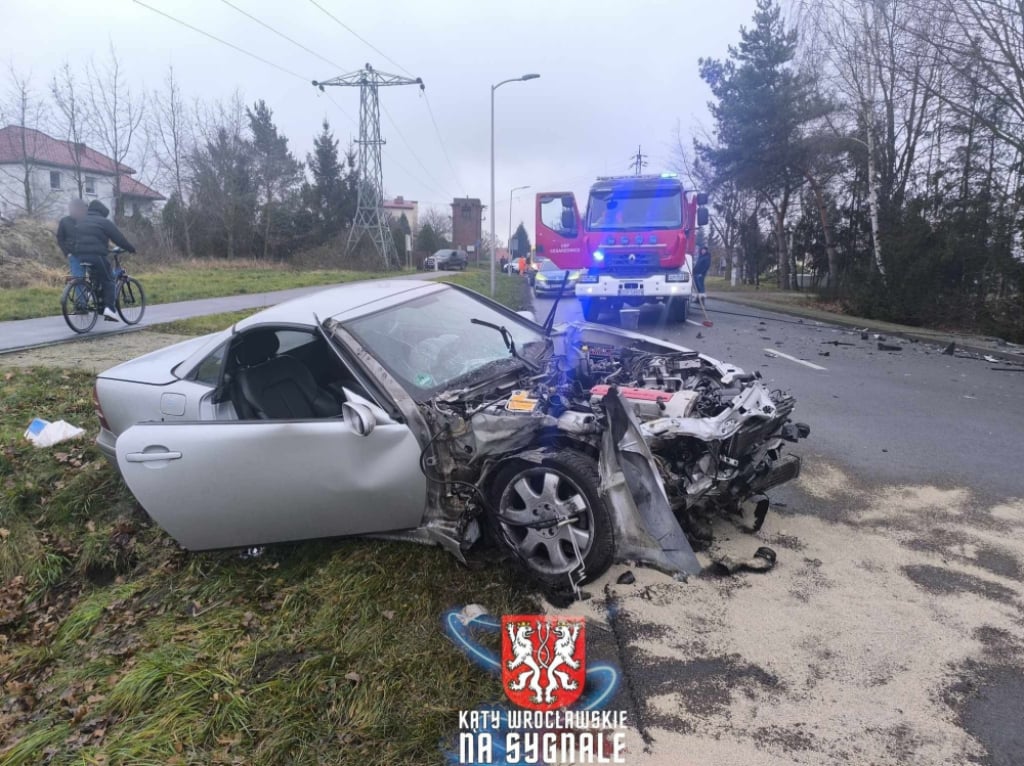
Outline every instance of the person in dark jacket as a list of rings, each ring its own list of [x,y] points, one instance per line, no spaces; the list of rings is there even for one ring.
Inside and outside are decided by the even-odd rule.
[[[56,235],[59,247],[67,258],[71,275],[77,278],[84,277],[84,270],[75,252],[75,245],[76,229],[78,222],[84,219],[87,213],[87,205],[81,198],[75,198],[70,201],[69,208],[69,214],[60,220]]]
[[[699,299],[703,302],[705,293],[705,279],[711,265],[711,257],[707,246],[702,246],[699,251],[693,270],[694,285],[698,294]]]
[[[105,320],[118,321],[117,315],[114,309],[116,300],[114,275],[107,259],[110,242],[131,253],[136,252],[135,248],[125,237],[113,222],[108,219],[109,209],[98,200],[94,200],[89,204],[87,215],[76,227],[76,254],[81,262],[92,267],[94,279],[101,285],[103,293]]]

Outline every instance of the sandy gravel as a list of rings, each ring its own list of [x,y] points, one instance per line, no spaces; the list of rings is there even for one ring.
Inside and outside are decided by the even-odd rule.
[[[141,355],[187,339],[187,336],[149,331],[140,331],[104,336],[19,352],[0,355],[0,367],[54,366],[98,372]]]
[[[983,745],[967,730],[958,704],[983,668],[1017,660],[1009,695],[1017,695],[1024,638],[1024,499],[989,507],[977,504],[969,489],[922,486],[862,488],[835,466],[812,461],[790,495],[790,507],[770,515],[757,540],[724,522],[718,529],[721,551],[746,558],[760,545],[769,544],[779,553],[773,572],[678,582],[650,570],[634,569],[636,584],[615,585],[621,565],[589,588],[595,598],[569,610],[615,628],[621,641],[619,657],[638,710],[638,730],[630,733],[631,764],[705,766],[808,764],[926,765],[1004,762],[987,759]],[[982,710],[980,726],[1024,731],[1024,698],[989,721]],[[843,507],[841,522],[823,521],[814,511],[823,504]]]

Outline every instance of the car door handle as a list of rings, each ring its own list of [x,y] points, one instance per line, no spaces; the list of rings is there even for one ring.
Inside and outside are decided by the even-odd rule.
[[[128,453],[125,457],[127,462],[132,463],[141,463],[180,459],[182,456],[182,452],[163,451],[165,452],[152,452]]]

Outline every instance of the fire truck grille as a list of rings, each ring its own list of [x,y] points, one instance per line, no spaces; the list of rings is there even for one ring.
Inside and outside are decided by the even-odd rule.
[[[615,253],[607,255],[606,264],[607,268],[619,272],[645,272],[659,268],[659,259],[655,253]]]

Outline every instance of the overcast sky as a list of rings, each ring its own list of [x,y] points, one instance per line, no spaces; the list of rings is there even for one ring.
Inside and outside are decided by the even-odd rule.
[[[671,168],[678,123],[688,138],[697,123],[707,123],[708,90],[696,74],[699,56],[722,57],[752,16],[755,0],[628,0],[520,0],[505,3],[477,0],[316,1],[385,55],[373,50],[307,0],[229,0],[233,4],[339,66],[341,70],[268,31],[221,0],[144,0],[150,5],[289,70],[294,76],[252,59],[129,0],[0,0],[4,47],[0,51],[22,73],[30,72],[40,92],[63,59],[84,71],[89,58],[105,56],[108,40],[113,42],[135,88],[156,88],[172,64],[186,98],[226,99],[238,88],[248,102],[265,99],[296,156],[303,160],[325,116],[343,143],[356,136],[359,96],[356,88],[333,88],[330,93],[347,115],[308,84],[371,64],[381,71],[421,76],[453,168],[446,160],[424,99],[415,86],[381,90],[385,193],[421,201],[421,206],[446,207],[452,196],[478,197],[489,205],[489,85],[533,71],[541,79],[505,85],[496,94],[496,197],[498,237],[507,236],[510,188],[530,184],[512,205],[513,224],[524,219],[532,236],[532,196],[536,191],[572,190],[582,194],[597,175],[626,173],[639,143],[648,157],[648,173]]]

